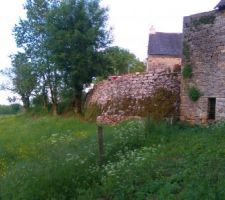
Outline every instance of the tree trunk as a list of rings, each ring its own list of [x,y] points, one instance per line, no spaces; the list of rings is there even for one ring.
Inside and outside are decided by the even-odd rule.
[[[29,97],[23,96],[22,97],[23,107],[25,112],[27,112],[30,107],[30,102]]]
[[[82,91],[78,91],[80,92],[76,92],[76,94],[73,103],[74,101],[73,105],[75,113],[80,114],[82,114],[83,109],[81,108],[83,107],[82,104]]]
[[[58,114],[57,109],[57,105],[54,101],[52,104],[52,110],[53,116],[57,116]]]

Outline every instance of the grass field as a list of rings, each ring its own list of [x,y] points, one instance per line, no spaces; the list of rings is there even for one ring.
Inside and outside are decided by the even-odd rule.
[[[101,168],[98,164],[98,159],[96,129],[96,125],[72,118],[48,117],[31,117],[30,116],[16,116],[0,117],[0,200],[57,200],[70,199],[89,200],[93,199],[104,200],[117,199],[115,200],[134,199],[140,200],[151,199],[225,199],[225,124],[219,124],[209,127],[192,127],[183,124],[169,125],[164,123],[158,124],[140,121],[132,121],[111,127],[104,127],[105,163]]]

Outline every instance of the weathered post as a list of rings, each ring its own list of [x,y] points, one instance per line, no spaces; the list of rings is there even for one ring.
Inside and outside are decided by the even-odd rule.
[[[103,127],[100,125],[98,125],[97,128],[98,141],[99,155],[99,165],[102,166],[104,162],[104,148],[103,133]]]

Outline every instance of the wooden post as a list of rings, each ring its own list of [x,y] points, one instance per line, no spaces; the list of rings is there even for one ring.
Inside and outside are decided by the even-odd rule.
[[[100,125],[98,125],[97,128],[98,139],[99,155],[99,165],[102,166],[104,162],[104,145],[103,141],[104,143],[103,138],[103,127]]]

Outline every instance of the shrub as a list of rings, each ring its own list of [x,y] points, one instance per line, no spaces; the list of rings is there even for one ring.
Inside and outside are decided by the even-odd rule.
[[[5,115],[16,114],[20,112],[21,112],[22,108],[23,107],[19,104],[13,104],[9,105],[0,105],[0,115]]]
[[[185,64],[183,69],[182,74],[184,78],[190,78],[192,74],[192,69],[191,65],[187,64]]]
[[[200,98],[201,94],[200,90],[197,88],[193,86],[194,87],[189,88],[188,93],[189,98],[194,102],[195,102]]]

